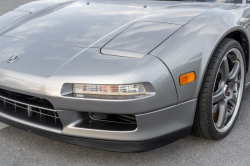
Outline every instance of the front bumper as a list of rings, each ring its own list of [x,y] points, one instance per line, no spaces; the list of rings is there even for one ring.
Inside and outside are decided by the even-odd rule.
[[[28,131],[37,134],[56,140],[68,143],[80,145],[99,149],[123,152],[135,152],[151,150],[179,139],[189,134],[193,121],[196,104],[196,100],[190,100],[190,101],[159,110],[148,113],[136,115],[137,127],[135,130],[127,131],[102,130],[87,128],[78,125],[78,122],[82,121],[81,116],[76,115],[81,112],[71,111],[57,111],[63,126],[61,129],[51,129],[50,127],[24,120],[18,118],[6,113],[6,107],[2,107],[0,111],[0,121],[5,123]]]
[[[149,55],[141,58],[133,59],[125,57],[118,57],[102,55],[99,48],[94,48],[84,49],[69,60],[69,55],[73,55],[80,50],[69,47],[61,47],[44,43],[39,43],[21,40],[15,40],[16,43],[24,44],[28,47],[23,48],[24,56],[16,63],[10,65],[6,63],[5,58],[7,59],[10,54],[4,54],[0,64],[0,89],[31,96],[33,98],[48,100],[51,105],[49,110],[39,108],[39,103],[31,105],[27,105],[27,103],[17,103],[20,100],[8,101],[9,107],[12,111],[7,110],[4,105],[0,106],[0,119],[5,123],[34,132],[47,133],[42,135],[57,139],[56,137],[73,139],[72,143],[102,149],[118,151],[139,151],[152,149],[162,145],[164,143],[152,145],[152,140],[158,140],[166,135],[188,128],[192,125],[196,106],[196,100],[192,100],[179,104],[175,86],[171,75],[166,66],[156,57]],[[142,83],[146,89],[150,93],[138,98],[125,99],[115,98],[117,99],[89,97],[79,98],[67,95],[72,93],[72,83],[105,84],[129,84]],[[87,127],[80,123],[88,120],[84,119],[88,113],[123,114],[132,114],[136,119],[136,127],[132,130],[113,130],[97,128],[91,128],[90,122]],[[56,126],[46,124],[41,119],[45,113],[56,119],[60,119],[60,123]],[[113,149],[109,149],[110,144],[105,143],[120,142],[124,143],[125,150]],[[15,44],[12,40],[4,38],[0,38],[5,44],[2,48]],[[20,112],[24,114],[15,114],[16,103],[24,109]],[[100,140],[95,142],[106,142],[101,145],[101,143],[90,143],[84,140],[81,144],[80,138],[86,140]],[[35,109],[36,120],[31,116],[27,116],[26,111],[29,115],[30,110]],[[62,58],[57,59],[59,54],[67,56],[66,61],[61,62]],[[33,48],[39,48],[47,51],[40,54]],[[54,55],[54,61],[51,61],[51,55]],[[143,148],[146,144],[152,148]],[[57,52],[58,54],[53,54],[49,52]],[[140,145],[135,147],[135,143]],[[163,141],[165,143],[172,141]],[[130,150],[126,149],[127,145]]]
[[[163,136],[163,135],[177,131],[182,129],[188,127],[192,126],[195,112],[196,108],[196,100],[190,100],[190,101],[159,110],[143,114],[136,114],[137,127],[135,130],[127,131],[120,131],[98,130],[90,128],[85,128],[78,125],[79,120],[82,117],[76,114],[80,112],[64,111],[58,111],[61,120],[63,125],[63,129],[60,134],[80,137],[100,139],[118,141],[140,141],[149,140],[154,138]],[[70,119],[68,117],[76,117]]]
[[[190,133],[192,127],[188,127],[157,138],[152,139],[144,141],[112,141],[102,140],[92,139],[77,137],[73,137],[55,134],[53,133],[47,132],[33,128],[29,126],[18,123],[2,117],[0,117],[0,121],[10,125],[38,135],[54,140],[66,143],[83,146],[92,148],[105,150],[109,151],[124,152],[142,152],[152,150],[165,145],[173,142],[186,136]]]

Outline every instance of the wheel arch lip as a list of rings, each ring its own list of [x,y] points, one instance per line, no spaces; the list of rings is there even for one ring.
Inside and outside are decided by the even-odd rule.
[[[205,69],[201,78],[202,82],[204,80],[205,74],[206,71],[209,63],[216,49],[222,40],[226,38],[226,36],[233,32],[239,32],[243,33],[247,38],[248,50],[249,53],[249,43],[250,37],[244,28],[240,26],[236,26],[230,29],[222,35],[216,43],[212,51],[206,64]],[[200,83],[199,88],[199,92],[201,89],[202,83],[201,85]],[[248,55],[244,55],[244,53],[242,54],[245,56],[250,56]],[[245,62],[245,63],[246,64],[248,62]],[[246,58],[244,59],[246,60]]]
[[[248,19],[244,18],[237,22],[239,20],[240,14],[234,16],[234,18],[230,18],[231,14],[227,14],[231,12],[218,9],[214,9],[200,15],[184,26],[167,40],[159,46],[149,53],[160,58],[167,66],[172,75],[175,82],[178,94],[178,98],[179,102],[184,102],[198,97],[204,76],[209,62],[216,48],[221,41],[229,34],[236,31],[240,32],[245,35],[248,41],[248,48],[249,44],[250,38],[246,24],[250,22],[250,21],[242,22]],[[184,74],[193,71],[196,73],[196,79],[193,83],[182,86],[179,83],[179,79],[180,75]],[[194,60],[196,60],[196,63],[189,63]],[[218,24],[216,28],[215,23]],[[238,10],[244,10],[243,8]],[[166,52],[168,53],[166,56]]]

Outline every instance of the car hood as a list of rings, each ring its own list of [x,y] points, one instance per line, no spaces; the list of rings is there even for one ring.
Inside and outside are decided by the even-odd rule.
[[[144,2],[122,1],[102,1],[94,0],[90,2],[79,0],[81,1],[59,2],[34,2],[20,7],[0,17],[0,34],[4,36],[37,41],[42,41],[48,43],[52,43],[80,47],[102,47],[102,46],[134,23],[140,21],[163,22],[167,23],[183,25],[214,6],[209,5],[205,6],[197,5],[182,5],[181,3],[157,2]],[[30,13],[22,13],[25,11]],[[20,11],[20,15],[16,13]]]

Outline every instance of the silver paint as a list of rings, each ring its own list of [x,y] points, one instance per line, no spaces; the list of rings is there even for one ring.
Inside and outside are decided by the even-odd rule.
[[[77,112],[69,111],[59,111],[58,113],[63,124],[65,124],[64,129],[61,134],[75,136],[80,136],[89,138],[93,138],[109,140],[133,141],[139,141],[151,139],[165,134],[170,133],[175,131],[192,125],[195,111],[196,104],[197,100],[192,100],[181,104],[171,106],[171,107],[144,114],[140,114],[136,115],[138,126],[136,130],[132,131],[114,131],[96,130],[81,128],[76,127],[77,123],[79,123],[81,119]],[[184,110],[186,115],[187,116],[182,116]]]
[[[192,125],[196,106],[196,101],[207,65],[214,50],[220,41],[229,33],[235,31],[240,31],[245,34],[249,41],[250,9],[245,1],[241,4],[228,4],[176,2],[158,2],[154,1],[148,2],[107,1],[93,0],[88,5],[86,0],[71,2],[33,2],[16,9],[13,11],[25,11],[31,13],[20,18],[14,18],[11,11],[8,16],[13,17],[14,21],[5,21],[4,16],[0,17],[1,26],[0,33],[0,88],[47,99],[54,105],[63,123],[64,128],[61,134],[111,140],[145,140],[166,134]],[[149,95],[136,98],[111,98],[87,96],[80,98],[66,95],[71,93],[70,87],[74,83],[103,84],[124,84],[143,83],[147,88]],[[139,129],[129,132],[90,130],[75,127],[79,120],[79,112],[92,112],[126,114],[136,114]],[[145,37],[145,49],[140,41],[136,42],[136,36],[142,34],[150,35],[155,33],[150,31],[152,26],[143,26],[136,29],[137,34],[131,36],[125,33],[133,30],[133,25],[138,25],[147,22],[161,27],[166,26],[166,34],[161,35],[157,34],[151,45],[146,43],[148,36]],[[182,86],[178,83],[180,75],[194,70],[197,79],[192,83]],[[120,45],[116,53],[106,53],[115,55],[107,55],[101,54],[101,48],[114,49],[116,44]],[[6,62],[10,55],[15,55],[16,53],[23,57],[11,65]],[[169,24],[178,27],[174,31],[170,31]],[[130,40],[133,44],[126,45],[122,51],[122,45]],[[141,55],[131,58],[130,53],[139,53]],[[22,123],[39,128],[41,127],[22,121]],[[250,82],[249,71],[246,80]],[[11,117],[6,117],[15,121],[20,121]]]
[[[71,60],[70,56],[75,55],[80,48],[66,47],[36,42],[32,42],[16,39],[12,40],[7,38],[2,46],[0,45],[2,57],[0,57],[0,62],[1,67],[0,72],[0,88],[8,89],[14,91],[28,94],[49,100],[57,110],[70,110],[95,112],[118,113],[143,113],[173,105],[178,103],[175,86],[172,78],[169,72],[163,63],[158,59],[150,55],[139,58],[132,58],[111,56],[99,54],[99,48],[92,48],[86,50]],[[91,98],[80,98],[61,96],[61,89],[65,83],[77,83],[100,84],[129,84],[132,83],[149,83],[153,86],[147,88],[149,92],[156,94],[136,100],[132,99],[124,100],[113,100],[108,98],[100,100]],[[22,58],[11,66],[1,59],[13,52],[11,52],[5,50],[18,51],[16,50],[8,49],[7,45],[10,45],[10,48],[21,45],[18,52],[23,52]],[[29,58],[29,63],[23,65]],[[98,73],[106,73],[104,76]],[[54,52],[53,56],[49,52]],[[37,49],[41,51],[36,53]]]
[[[183,26],[180,25],[163,23],[153,22],[137,22],[126,30],[124,31],[115,38],[108,43],[101,49],[101,53],[103,54],[120,56],[131,57],[140,58],[144,56],[149,53],[152,49],[153,48],[157,46],[176,31]]]
[[[203,77],[210,59],[212,55],[214,50],[219,43],[225,36],[231,32],[236,31],[240,31],[244,33],[249,41],[250,30],[248,26],[250,20],[250,15],[246,15],[245,17],[242,17],[246,11],[250,11],[250,7],[228,6],[227,10],[222,8],[215,8],[200,15],[178,31],[174,34],[157,48],[150,53],[158,57],[167,65],[173,76],[176,86],[178,92],[178,96],[179,102],[183,102],[198,97],[199,92]],[[191,71],[194,71],[196,75],[196,79],[194,83],[182,86],[178,83],[180,75]],[[249,73],[248,71],[246,82],[250,82]],[[178,41],[178,44],[175,42]]]
[[[10,24],[12,24],[18,21],[24,17],[28,16],[30,13],[31,12],[21,11],[11,11],[7,13],[2,16],[1,15],[0,22],[0,30],[9,25]]]

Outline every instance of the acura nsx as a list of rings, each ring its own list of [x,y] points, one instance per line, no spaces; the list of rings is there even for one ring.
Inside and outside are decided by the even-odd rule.
[[[50,1],[36,1],[26,4],[0,16],[0,121],[15,127],[58,141],[99,149],[122,152],[139,152],[155,149],[182,138],[192,133],[197,136],[214,140],[220,140],[228,135],[236,123],[245,89],[250,85],[249,57],[250,25],[250,6],[247,0],[182,0],[174,1],[170,0],[160,1],[98,0]]]

